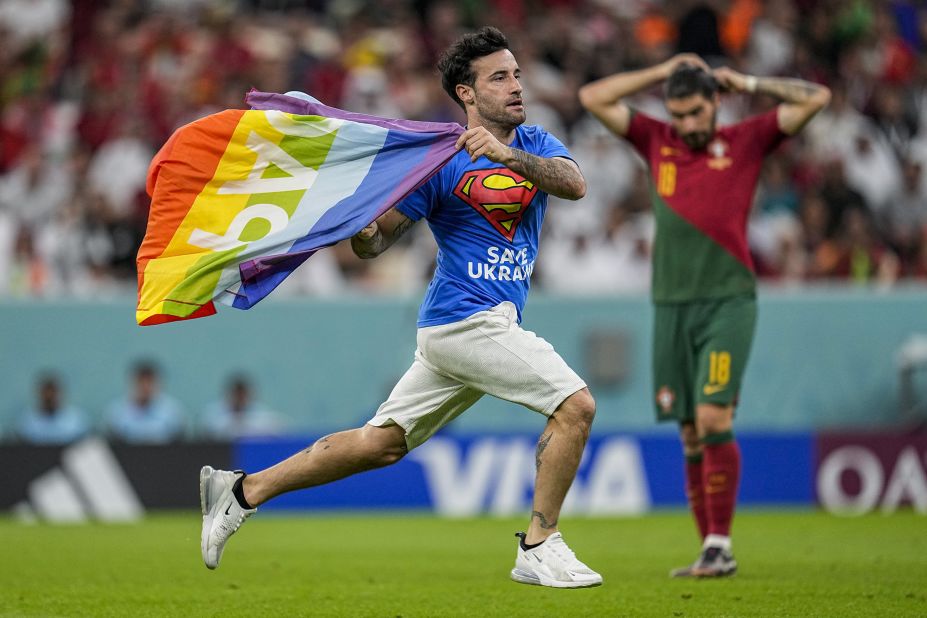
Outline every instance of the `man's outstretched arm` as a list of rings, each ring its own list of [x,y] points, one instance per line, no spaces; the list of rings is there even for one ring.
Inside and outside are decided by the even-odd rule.
[[[363,259],[376,257],[388,248],[415,223],[395,208],[390,209],[351,238],[352,249],[357,256]]]
[[[777,107],[777,117],[779,128],[788,135],[793,135],[800,131],[811,118],[829,103],[831,96],[830,90],[825,86],[798,79],[789,78],[757,77],[738,73],[728,68],[724,67],[715,70],[714,74],[720,85],[729,91],[766,94],[780,99],[782,103]]]

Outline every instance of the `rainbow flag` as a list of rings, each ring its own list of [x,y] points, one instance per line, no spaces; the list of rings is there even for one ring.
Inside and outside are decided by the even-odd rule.
[[[455,154],[455,142],[464,129],[456,124],[383,119],[328,107],[305,95],[293,96],[252,91],[245,97],[252,110],[227,110],[200,119],[178,129],[152,160],[146,186],[152,201],[146,234],[138,254],[138,324],[151,325],[215,314],[215,301],[241,309],[251,308],[317,250],[351,237],[423,183]]]

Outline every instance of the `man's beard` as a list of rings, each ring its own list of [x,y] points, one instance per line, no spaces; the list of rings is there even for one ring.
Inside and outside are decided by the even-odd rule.
[[[479,113],[483,120],[496,125],[503,129],[510,130],[524,123],[526,119],[526,116],[523,105],[521,111],[516,111],[503,104],[497,106],[489,107],[478,102],[477,108]]]
[[[715,132],[716,118],[712,118],[711,124],[708,131],[698,131],[683,135],[681,137],[685,144],[692,150],[699,150],[705,148],[712,139]]]
[[[693,150],[699,150],[705,148],[711,139],[712,133],[710,132],[693,132],[682,136],[682,139],[689,148]]]

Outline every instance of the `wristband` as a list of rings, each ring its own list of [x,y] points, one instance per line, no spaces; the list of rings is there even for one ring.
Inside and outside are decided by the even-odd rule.
[[[746,92],[751,93],[755,93],[757,87],[758,81],[758,77],[751,75],[745,76],[745,88]]]

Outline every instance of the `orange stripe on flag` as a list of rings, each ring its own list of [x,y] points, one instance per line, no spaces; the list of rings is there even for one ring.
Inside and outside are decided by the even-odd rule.
[[[244,114],[245,110],[228,110],[199,120],[177,130],[154,157],[149,167],[146,188],[157,208],[151,208],[145,237],[140,247],[137,258],[138,287],[139,301],[144,283],[145,268],[150,260],[160,257],[171,241],[195,200],[212,178],[239,122]]]

